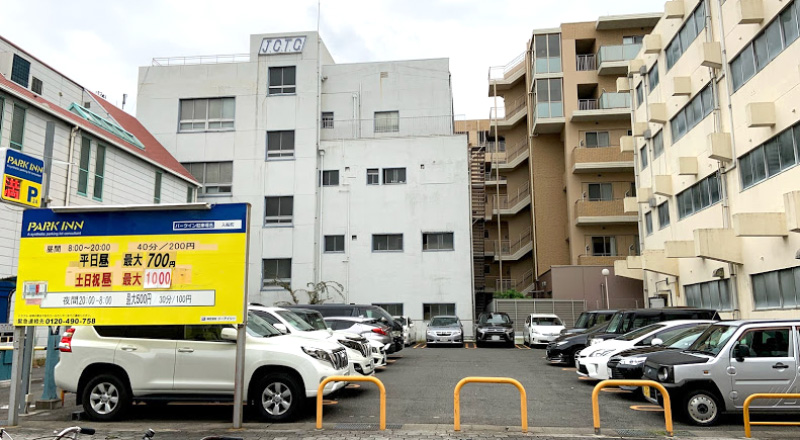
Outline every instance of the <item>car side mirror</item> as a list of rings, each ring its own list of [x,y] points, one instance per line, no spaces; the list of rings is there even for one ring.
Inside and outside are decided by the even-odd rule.
[[[655,338],[651,340],[651,345],[653,345],[654,346],[663,344],[663,340],[659,338]]]
[[[286,326],[282,323],[276,323],[272,326],[276,329],[282,334],[288,334],[289,332]]]
[[[735,359],[739,362],[744,362],[745,358],[750,356],[750,352],[749,347],[743,344],[737,344],[734,348],[734,355]]]
[[[230,327],[226,327],[222,329],[221,328],[221,333],[220,335],[222,340],[236,342],[237,340],[238,332],[236,328]]]
[[[509,323],[513,325],[514,323],[513,319],[512,321],[511,319]]]

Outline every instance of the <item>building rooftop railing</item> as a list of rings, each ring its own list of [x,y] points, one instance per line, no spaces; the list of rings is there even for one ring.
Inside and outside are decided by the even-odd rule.
[[[250,54],[219,54],[217,55],[187,56],[171,57],[158,57],[152,59],[152,66],[177,66],[192,65],[215,64],[242,63],[250,61]]]
[[[489,68],[489,80],[498,80],[507,77],[509,73],[513,71],[522,64],[525,58],[525,52],[522,52],[504,66],[494,66]]]

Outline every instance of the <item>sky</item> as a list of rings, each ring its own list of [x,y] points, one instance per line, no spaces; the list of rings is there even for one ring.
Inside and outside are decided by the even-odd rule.
[[[101,92],[113,103],[121,105],[123,93],[128,95],[125,110],[135,114],[138,67],[150,65],[154,57],[189,56],[248,53],[249,34],[317,30],[317,0],[192,0],[104,0],[0,0],[0,34],[88,89]],[[599,16],[663,11],[664,0],[321,0],[320,35],[337,63],[362,62],[446,57],[450,59],[455,114],[470,119],[487,119],[491,102],[487,96],[489,66],[504,66],[523,52],[533,29],[552,28],[564,22],[595,21]]]

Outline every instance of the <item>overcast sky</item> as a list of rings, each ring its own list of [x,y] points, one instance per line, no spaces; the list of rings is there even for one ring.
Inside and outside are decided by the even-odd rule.
[[[153,57],[248,53],[249,34],[312,30],[317,29],[317,0],[214,0],[173,1],[165,0],[107,1],[79,0],[2,0],[0,34],[87,88],[104,93],[112,103],[121,104],[123,92],[129,95],[126,111],[135,112],[138,67],[151,64]],[[599,16],[661,11],[665,0],[321,0],[321,36],[337,63],[448,57],[452,76],[455,113],[473,119],[488,117],[490,102],[487,97],[487,73],[490,66],[504,65],[523,52],[533,29],[557,27],[562,22],[593,21]]]

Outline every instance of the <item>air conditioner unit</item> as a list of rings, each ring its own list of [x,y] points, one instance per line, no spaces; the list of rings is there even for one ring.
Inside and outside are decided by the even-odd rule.
[[[652,139],[652,131],[648,129],[644,131],[643,136],[645,140],[649,140]]]
[[[657,202],[655,197],[652,197],[648,199],[648,204],[651,208],[655,208],[657,206]]]

